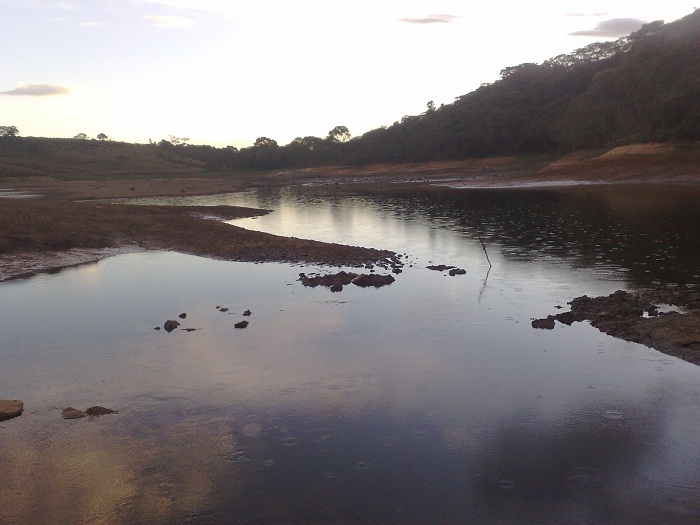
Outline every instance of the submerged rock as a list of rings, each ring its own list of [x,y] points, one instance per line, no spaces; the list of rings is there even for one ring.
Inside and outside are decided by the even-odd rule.
[[[361,287],[368,287],[370,286],[378,288],[393,283],[396,279],[391,275],[362,274],[352,279],[351,283]]]
[[[553,329],[555,326],[555,321],[554,316],[551,315],[546,318],[540,319],[536,319],[532,321],[532,327],[539,329]]]
[[[83,411],[72,407],[67,407],[62,410],[62,415],[64,419],[77,419],[86,417],[87,414]]]
[[[18,400],[0,400],[0,421],[14,418],[20,416],[23,412],[23,402]]]
[[[453,268],[448,272],[450,276],[462,275],[466,274],[466,270],[459,268]]]
[[[101,406],[93,406],[86,409],[85,414],[92,416],[97,416],[109,414],[118,413],[118,411],[113,409],[106,408]]]
[[[443,264],[439,265],[432,265],[425,267],[428,269],[435,271],[445,271],[457,268],[455,266],[441,265]]]
[[[171,332],[179,326],[180,324],[178,321],[174,320],[167,320],[164,324],[164,328],[167,332]]]

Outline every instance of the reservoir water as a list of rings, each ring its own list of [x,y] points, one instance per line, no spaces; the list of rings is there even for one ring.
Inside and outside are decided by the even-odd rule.
[[[301,286],[297,274],[328,273],[343,269],[275,263],[258,264],[218,261],[176,253],[142,252],[113,257],[100,262],[0,284],[0,398],[24,400],[25,414],[0,424],[0,524],[303,523],[388,523],[697,524],[700,517],[700,368],[647,347],[611,338],[583,322],[546,331],[533,329],[529,321],[556,312],[574,297],[649,286],[700,286],[700,193],[692,187],[616,187],[405,192],[390,198],[324,186],[264,189],[222,196],[157,200],[160,204],[231,204],[273,209],[269,215],[231,223],[277,234],[395,250],[406,264],[394,283],[379,289],[348,286],[340,293]],[[113,407],[120,413],[74,420],[62,420],[61,410],[69,405],[81,409],[93,405]],[[457,277],[425,268],[442,263],[467,270]],[[169,318],[182,323],[175,331],[153,330]],[[251,322],[246,329],[233,328],[243,318]]]

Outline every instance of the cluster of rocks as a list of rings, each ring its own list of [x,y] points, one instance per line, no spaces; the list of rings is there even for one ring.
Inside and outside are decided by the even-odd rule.
[[[443,272],[447,271],[450,276],[462,275],[466,274],[466,270],[453,266],[444,265],[432,265],[425,267],[430,270]]]
[[[99,416],[109,414],[118,413],[118,411],[100,406],[92,406],[83,411],[69,406],[61,411],[64,419],[74,419],[83,418],[87,416]],[[11,419],[19,416],[23,413],[24,405],[22,401],[16,400],[0,400],[0,421]]]
[[[342,271],[334,274],[308,276],[304,273],[299,274],[299,280],[304,286],[311,287],[321,286],[328,287],[333,292],[338,292],[342,291],[344,286],[351,284],[362,287],[373,287],[378,288],[393,283],[396,279],[391,275],[381,275],[372,273],[368,274],[358,274],[351,272]]]
[[[234,328],[239,329],[244,329],[249,325],[249,321],[245,320],[240,321],[234,324]],[[221,305],[216,306],[217,311],[224,313],[229,312],[229,308]],[[251,309],[246,309],[242,315],[248,317],[252,315]]]
[[[163,324],[163,329],[169,333],[178,328],[181,324],[178,320],[169,319]],[[248,320],[243,320],[234,324],[234,328],[241,329],[246,328],[249,324]],[[217,305],[216,309],[220,312],[224,313],[229,312],[229,308],[222,305]],[[243,316],[248,317],[252,315],[251,309],[246,309],[242,314]],[[181,330],[189,332],[197,330],[196,328],[181,328]],[[187,316],[186,312],[179,315],[179,319],[185,319]],[[154,330],[161,330],[161,326],[155,326]]]
[[[608,296],[594,297],[583,296],[575,298],[569,303],[571,310],[531,321],[532,327],[542,329],[554,329],[556,320],[568,326],[575,322],[589,321],[592,326],[609,335],[655,348],[660,351],[692,362],[700,364],[700,293],[693,291],[642,291],[634,293],[619,290]],[[673,305],[684,308],[685,312],[673,311],[664,312],[660,310],[660,304]]]
[[[62,415],[64,419],[76,419],[83,418],[87,416],[94,416],[94,417],[103,415],[110,414],[118,413],[118,410],[111,409],[100,406],[91,406],[84,411],[71,407],[67,407],[62,410]]]

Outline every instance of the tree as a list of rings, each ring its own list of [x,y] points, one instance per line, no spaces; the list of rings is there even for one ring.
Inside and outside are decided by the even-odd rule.
[[[19,132],[16,126],[0,126],[0,137],[15,137],[19,135]]]
[[[108,140],[109,140],[109,138],[106,134],[102,133],[99,133],[96,138],[101,141]]]
[[[254,145],[254,147],[263,147],[267,146],[276,147],[278,146],[278,143],[274,140],[267,137],[259,137],[255,140]]]
[[[351,134],[346,126],[337,126],[328,132],[327,139],[332,142],[346,142],[351,139]]]
[[[74,139],[81,140],[87,140],[88,138],[87,134],[83,133],[78,133],[75,137],[74,135]]]

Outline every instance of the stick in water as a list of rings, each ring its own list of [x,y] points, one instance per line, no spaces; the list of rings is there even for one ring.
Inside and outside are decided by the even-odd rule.
[[[492,265],[492,264],[488,255],[485,244],[480,236],[478,237],[481,244],[484,252],[489,263],[489,266],[491,269]]]

